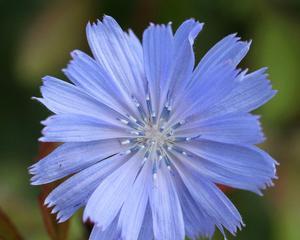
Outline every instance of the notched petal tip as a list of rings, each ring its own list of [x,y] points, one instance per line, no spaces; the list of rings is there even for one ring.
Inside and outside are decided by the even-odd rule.
[[[40,121],[41,124],[45,126],[47,125],[47,119]]]
[[[40,98],[41,100],[42,98],[31,96],[33,97],[29,97],[31,98],[29,99],[40,102]]]
[[[38,141],[43,142],[50,142],[46,139],[47,138],[43,136],[43,137],[38,138]]]
[[[87,32],[91,29],[92,25],[91,21],[87,21],[89,22],[86,24],[86,32]]]
[[[36,163],[32,165],[27,168],[27,169],[29,173],[29,174],[33,175],[37,174],[38,170],[38,163]]]
[[[51,214],[54,214],[58,212],[58,209],[56,207],[58,206],[56,206],[51,210]]]
[[[277,96],[278,90],[272,90],[271,93],[271,94],[273,98],[276,94]]]
[[[109,15],[103,14],[102,22],[103,21],[104,22],[105,21],[109,21],[116,22],[116,21],[113,17]]]
[[[94,222],[91,218],[87,212],[86,208],[85,207],[83,214],[82,213],[82,218],[83,222],[89,222],[87,221],[94,223]]]
[[[52,198],[52,193],[54,192],[51,192],[46,198],[44,201],[44,205],[48,207],[49,208],[53,207],[55,204],[55,202]]]
[[[58,216],[57,214],[57,223],[61,224],[62,223],[66,222],[69,218],[68,217]]]
[[[42,80],[45,85],[46,83],[53,80],[53,77],[49,75],[47,75],[43,77],[42,76]]]
[[[41,183],[39,180],[39,176],[35,175],[32,177],[31,176],[30,183],[31,185],[35,186],[44,184],[45,183]]]
[[[73,52],[72,50],[70,54],[72,58],[75,58],[81,55],[82,52],[78,49],[74,49]]]

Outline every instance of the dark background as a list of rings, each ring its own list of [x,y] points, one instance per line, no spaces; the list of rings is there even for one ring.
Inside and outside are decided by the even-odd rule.
[[[247,192],[235,191],[227,193],[239,209],[247,226],[237,235],[236,239],[249,240],[300,240],[299,220],[300,216],[300,106],[300,80],[299,76],[300,60],[300,0],[294,0],[184,0],[143,1],[133,0],[128,1],[64,0],[12,0],[6,1],[0,0],[0,87],[1,91],[0,114],[0,206],[11,218],[25,239],[34,240],[48,239],[41,217],[37,199],[39,188],[30,186],[27,168],[36,158],[41,127],[39,122],[50,113],[29,98],[34,95],[38,96],[42,76],[49,74],[62,77],[61,69],[68,63],[70,51],[76,48],[89,52],[85,36],[85,27],[88,22],[102,17],[104,13],[113,16],[124,29],[131,28],[141,37],[143,29],[147,27],[149,22],[162,23],[173,22],[173,27],[177,27],[185,19],[192,17],[206,24],[196,43],[195,50],[198,59],[217,41],[229,33],[237,32],[245,40],[253,39],[251,50],[240,66],[254,70],[264,66],[269,66],[269,72],[274,88],[279,90],[277,96],[256,113],[263,115],[262,120],[268,139],[261,147],[269,152],[280,164],[275,188],[267,190],[263,198]],[[79,213],[72,219],[70,240],[86,239],[82,226]],[[215,239],[222,239],[218,234]]]

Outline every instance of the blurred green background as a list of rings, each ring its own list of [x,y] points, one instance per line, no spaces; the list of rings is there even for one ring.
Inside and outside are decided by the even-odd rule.
[[[89,52],[85,36],[86,23],[102,17],[103,14],[112,15],[124,29],[131,28],[140,36],[149,22],[162,23],[172,21],[175,28],[184,20],[193,17],[206,24],[196,43],[196,55],[198,59],[217,41],[229,33],[238,32],[242,39],[253,39],[251,50],[240,66],[253,70],[265,66],[269,66],[269,72],[274,88],[279,90],[277,96],[256,113],[262,114],[263,126],[268,137],[266,143],[262,145],[280,164],[275,188],[269,189],[263,198],[247,192],[235,191],[228,193],[242,214],[246,227],[237,235],[236,239],[249,240],[300,240],[300,185],[300,80],[298,76],[300,67],[300,0],[184,0],[165,0],[161,1],[131,0],[124,1],[104,0],[59,0],[12,0],[8,1],[0,0],[0,30],[1,97],[0,180],[0,206],[9,216],[25,239],[34,240],[48,239],[42,220],[37,199],[39,188],[30,186],[27,168],[36,158],[38,147],[37,139],[40,135],[41,126],[38,122],[48,116],[49,112],[29,98],[34,95],[39,96],[40,77],[48,74],[62,77],[61,69],[68,63],[70,51],[76,48]],[[87,239],[78,213],[72,220],[69,239],[82,240]],[[215,239],[223,239],[218,234]]]

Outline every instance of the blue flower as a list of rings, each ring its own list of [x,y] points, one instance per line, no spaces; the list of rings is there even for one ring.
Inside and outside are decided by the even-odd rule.
[[[193,239],[199,236],[211,238],[216,228],[224,234],[225,229],[234,234],[243,224],[240,214],[231,202],[216,184],[220,184],[261,194],[261,190],[272,185],[272,179],[276,178],[276,162],[265,152],[254,146],[264,140],[258,116],[249,113],[271,99],[276,92],[272,89],[264,68],[250,73],[236,69],[239,63],[249,50],[250,42],[243,42],[234,34],[224,38],[209,50],[196,67],[193,46],[194,40],[204,25],[192,19],[185,21],[173,35],[171,25],[151,25],[144,31],[142,45],[132,31],[124,32],[113,18],[105,16],[102,21],[87,25],[87,37],[94,59],[77,49],[71,53],[73,59],[63,71],[71,83],[48,76],[44,77],[41,89],[42,98],[35,98],[55,114],[42,122],[45,126],[40,142],[63,142],[58,148],[46,157],[30,167],[33,185],[45,184],[72,175],[50,193],[45,202],[56,213],[59,222],[67,221],[79,208],[84,207],[84,220],[89,219],[95,223],[90,239],[159,240],[183,240],[186,235]]]

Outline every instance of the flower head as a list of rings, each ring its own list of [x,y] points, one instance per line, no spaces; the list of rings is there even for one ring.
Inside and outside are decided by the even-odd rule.
[[[67,221],[79,208],[84,207],[84,220],[90,219],[95,224],[90,239],[159,240],[183,240],[186,235],[193,239],[199,236],[211,237],[217,227],[224,235],[224,228],[234,235],[243,224],[240,214],[234,206],[216,184],[220,184],[261,194],[261,190],[272,184],[272,180],[276,177],[275,161],[265,152],[254,146],[264,140],[258,117],[248,113],[269,101],[275,93],[267,79],[266,68],[250,73],[236,68],[249,49],[251,42],[243,42],[233,34],[219,41],[202,59],[196,66],[192,43],[204,25],[192,19],[184,22],[173,35],[171,25],[151,25],[144,31],[142,45],[132,31],[124,32],[113,18],[105,16],[102,21],[87,25],[87,37],[94,59],[79,50],[72,52],[73,59],[64,71],[71,84],[49,76],[43,78],[42,98],[36,98],[55,114],[42,122],[45,126],[40,141],[64,143],[53,152],[30,168],[33,185],[45,184],[72,175],[52,192],[45,201],[57,215],[59,222]]]

